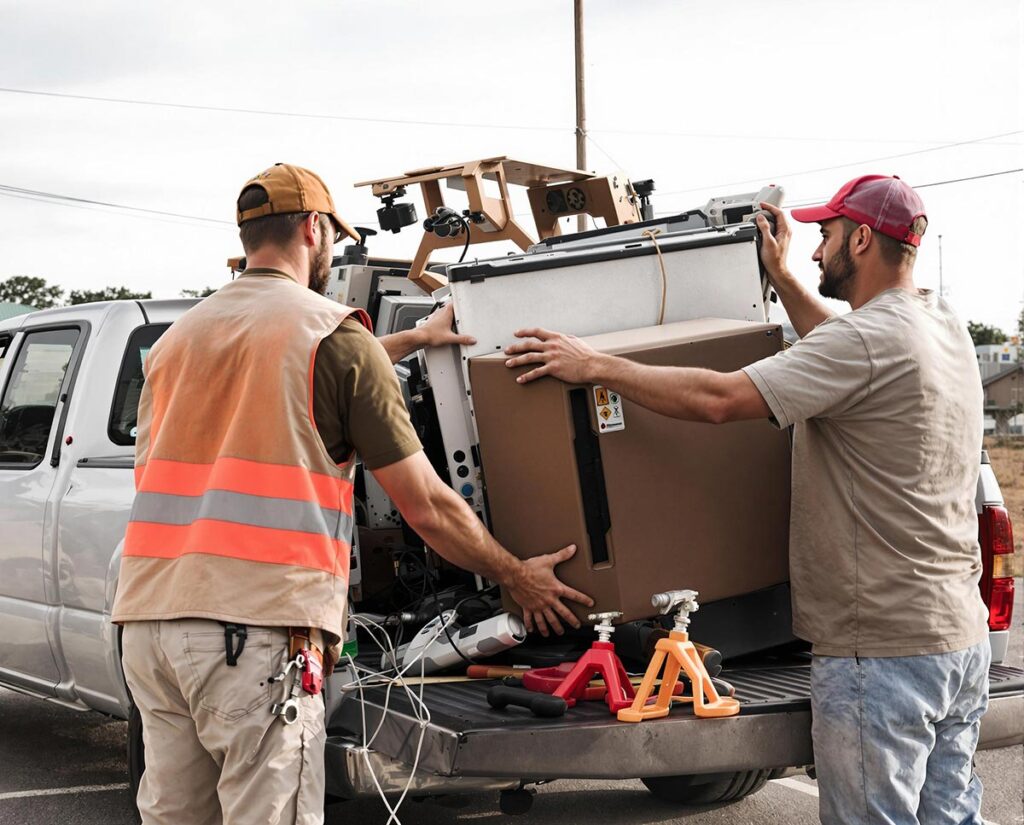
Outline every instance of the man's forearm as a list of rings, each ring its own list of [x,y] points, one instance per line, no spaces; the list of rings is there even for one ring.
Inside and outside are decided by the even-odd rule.
[[[408,355],[424,346],[425,342],[422,330],[415,328],[383,336],[379,340],[384,347],[392,363],[397,363]]]
[[[515,583],[522,563],[501,546],[486,529],[483,523],[456,493],[441,483],[431,498],[431,512],[420,514],[411,525],[430,547],[456,566],[476,573],[490,580],[507,586]]]
[[[787,272],[784,276],[773,279],[772,284],[782,303],[798,335],[802,338],[819,324],[835,314],[818,300],[791,275]]]
[[[636,403],[662,415],[693,421],[717,422],[725,419],[723,405],[726,399],[723,385],[723,374],[714,371],[694,368],[649,366],[613,356],[601,355],[593,360],[590,378],[591,383],[603,385]]]

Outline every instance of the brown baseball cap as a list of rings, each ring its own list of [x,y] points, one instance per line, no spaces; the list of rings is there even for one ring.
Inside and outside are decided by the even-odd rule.
[[[278,163],[250,179],[242,188],[243,192],[251,186],[257,186],[264,189],[268,197],[268,202],[258,207],[241,212],[235,207],[238,226],[249,220],[269,215],[315,212],[329,214],[340,230],[358,241],[360,235],[339,216],[328,188],[321,178],[310,170],[289,164]]]

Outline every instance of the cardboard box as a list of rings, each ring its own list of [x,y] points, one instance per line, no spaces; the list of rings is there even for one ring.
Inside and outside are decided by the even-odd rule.
[[[623,622],[656,615],[649,601],[653,593],[682,588],[697,589],[703,603],[756,591],[788,581],[788,533],[790,490],[790,438],[765,419],[716,425],[674,419],[651,412],[605,388],[570,385],[549,377],[521,386],[514,379],[526,369],[508,369],[501,353],[470,359],[470,376],[491,525],[496,538],[517,557],[526,558],[575,542],[578,554],[557,569],[560,579],[595,598],[594,609],[573,608],[582,619],[590,612],[621,611]],[[698,367],[729,372],[778,352],[783,345],[779,326],[717,319],[700,319],[585,338],[595,349],[651,365]],[[519,611],[505,594],[506,607]]]

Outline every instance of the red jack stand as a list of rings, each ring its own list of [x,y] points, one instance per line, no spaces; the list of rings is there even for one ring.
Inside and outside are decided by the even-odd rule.
[[[688,637],[689,614],[698,610],[697,592],[685,590],[656,594],[652,599],[652,604],[662,609],[663,615],[676,607],[675,626],[668,638],[657,641],[655,652],[641,685],[630,708],[618,710],[618,720],[625,722],[635,722],[668,716],[673,699],[673,690],[678,681],[680,670],[684,670],[691,682],[692,694],[676,700],[693,702],[694,715],[701,717],[724,717],[739,714],[739,703],[735,698],[719,696],[695,647]],[[647,704],[663,664],[665,670],[656,702]]]
[[[633,704],[635,692],[628,675],[616,654],[611,638],[614,628],[611,622],[623,614],[617,612],[593,614],[587,618],[598,623],[595,627],[599,638],[583,655],[554,692],[554,696],[564,699],[571,708],[577,700],[584,699],[590,682],[598,674],[606,684],[605,701],[613,714]]]

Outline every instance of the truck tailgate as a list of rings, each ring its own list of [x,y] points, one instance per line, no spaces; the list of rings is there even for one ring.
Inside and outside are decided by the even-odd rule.
[[[735,687],[742,704],[740,716],[724,719],[697,719],[687,705],[676,707],[667,718],[634,724],[617,722],[602,702],[580,702],[561,719],[538,719],[519,707],[498,712],[488,706],[485,694],[494,681],[477,681],[423,686],[423,698],[431,714],[420,757],[420,770],[443,776],[484,777],[613,779],[787,767],[812,764],[809,687],[810,665],[724,670],[721,676]],[[377,688],[365,691],[366,724],[370,731],[382,726],[371,748],[392,758],[412,764],[421,730],[403,690]],[[981,748],[1024,744],[1024,670],[994,665],[990,672],[991,706],[982,723]],[[332,721],[350,732],[361,736],[362,718],[359,702],[346,700]],[[332,764],[331,750],[343,748],[341,736],[328,737],[328,765]]]

